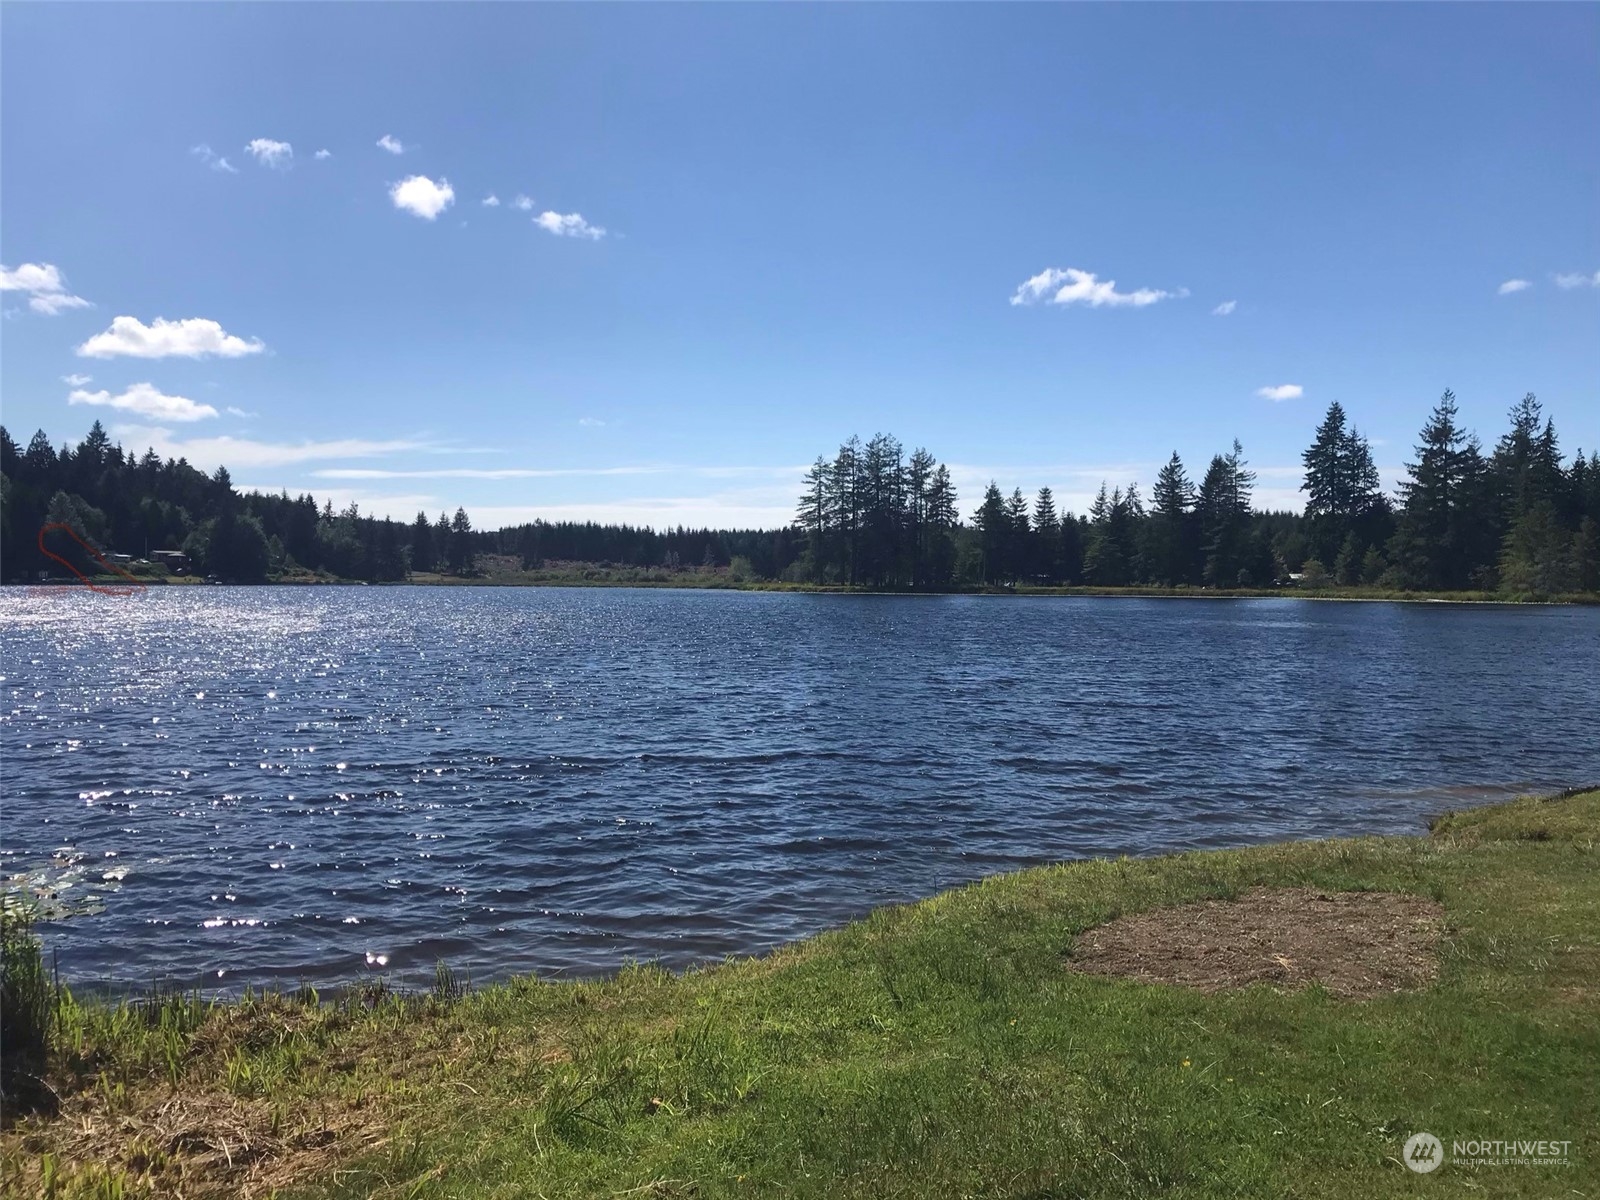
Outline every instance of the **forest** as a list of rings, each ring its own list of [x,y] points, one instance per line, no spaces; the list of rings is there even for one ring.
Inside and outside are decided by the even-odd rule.
[[[920,447],[908,455],[891,435],[851,439],[806,471],[793,524],[771,530],[672,529],[541,521],[490,531],[474,529],[465,509],[401,522],[317,503],[315,496],[238,492],[224,467],[209,475],[184,461],[126,453],[97,422],[78,445],[55,447],[41,430],[23,448],[0,426],[0,581],[17,584],[65,574],[40,545],[90,571],[90,556],[78,543],[135,560],[137,572],[166,574],[147,562],[155,551],[182,551],[190,574],[230,582],[314,579],[395,582],[419,577],[477,579],[491,571],[595,568],[651,570],[662,579],[760,581],[904,591],[1059,586],[1189,588],[1329,587],[1543,596],[1600,591],[1600,456],[1577,455],[1566,465],[1553,421],[1531,393],[1511,408],[1507,429],[1490,450],[1460,424],[1454,396],[1447,390],[1428,416],[1396,495],[1383,491],[1370,446],[1338,403],[1330,405],[1303,454],[1303,513],[1259,511],[1251,500],[1255,479],[1238,439],[1213,456],[1197,480],[1174,451],[1144,495],[1137,481],[1103,485],[1086,513],[1060,510],[1048,486],[1031,496],[990,485],[964,518],[948,468]]]

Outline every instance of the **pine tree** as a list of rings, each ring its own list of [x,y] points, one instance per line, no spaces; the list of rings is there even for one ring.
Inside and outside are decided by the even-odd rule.
[[[1380,583],[1388,567],[1388,563],[1379,549],[1373,547],[1368,549],[1363,557],[1361,568],[1361,582],[1369,586],[1374,586]]]
[[[1352,586],[1360,582],[1363,562],[1364,548],[1353,531],[1346,536],[1334,561],[1333,574],[1336,581],[1343,586]]]
[[[858,570],[862,580],[876,587],[890,586],[897,582],[895,576],[904,510],[904,470],[901,444],[889,435],[877,434],[868,442],[861,457],[861,526]]]
[[[1574,545],[1572,535],[1578,514],[1575,494],[1561,465],[1562,456],[1552,421],[1544,417],[1536,396],[1529,392],[1509,413],[1511,428],[1498,444],[1488,466],[1499,509],[1497,527],[1503,530],[1498,566],[1501,584],[1509,590],[1552,594],[1572,587]]]
[[[1214,455],[1200,488],[1196,508],[1201,528],[1201,544],[1204,557],[1202,576],[1208,586],[1227,588],[1241,585],[1241,572],[1255,576],[1250,569],[1251,560],[1257,557],[1248,543],[1248,528],[1255,475],[1247,469],[1240,442],[1236,438],[1228,455]]]
[[[1169,587],[1190,582],[1197,570],[1191,511],[1195,502],[1194,488],[1175,450],[1158,474],[1152,493],[1153,510],[1150,525],[1150,546],[1147,556],[1150,572],[1155,582]]]
[[[929,488],[927,504],[927,521],[930,531],[930,541],[927,582],[934,586],[946,586],[954,581],[956,556],[954,534],[959,522],[957,494],[947,468],[941,463],[934,472]]]
[[[799,505],[796,520],[806,539],[806,554],[811,580],[818,582],[825,580],[829,556],[828,536],[831,517],[830,467],[820,454],[804,477],[804,488]]]
[[[411,570],[419,572],[432,572],[435,567],[435,555],[432,532],[432,528],[425,512],[419,511],[412,527],[410,550]]]
[[[1106,486],[1103,482],[1090,510],[1090,525],[1084,555],[1083,571],[1087,581],[1097,586],[1126,586],[1130,581],[1130,565],[1134,527],[1129,504],[1120,487],[1107,496]]]
[[[1354,427],[1347,427],[1344,408],[1335,400],[1317,430],[1313,444],[1302,454],[1306,475],[1301,490],[1308,493],[1305,509],[1310,551],[1325,562],[1334,561],[1352,534],[1357,537],[1357,559],[1365,546],[1388,537],[1387,507],[1381,495],[1379,475],[1368,442]]]
[[[1019,488],[1015,488],[1006,505],[1007,534],[1005,575],[1014,582],[1020,579],[1024,579],[1032,573],[1033,541],[1028,502]]]
[[[1458,426],[1454,394],[1447,390],[1425,424],[1417,450],[1417,461],[1406,465],[1409,478],[1401,482],[1403,509],[1389,554],[1406,586],[1439,589],[1457,589],[1470,586],[1491,590],[1496,584],[1496,559],[1503,551],[1497,480],[1476,439]]]
[[[1586,515],[1581,518],[1577,532],[1573,535],[1573,545],[1571,553],[1572,583],[1576,589],[1588,592],[1600,591],[1600,522],[1593,517]]]
[[[1509,592],[1550,596],[1573,590],[1576,576],[1573,559],[1574,541],[1556,522],[1553,504],[1540,500],[1519,512],[1507,535],[1500,563],[1500,585]]]
[[[984,583],[996,583],[1004,577],[1010,530],[1005,501],[996,483],[992,480],[986,489],[982,503],[973,515],[981,556],[981,578]]]
[[[58,463],[56,452],[44,431],[40,429],[34,434],[24,455],[23,460],[34,482],[43,482]]]
[[[914,588],[923,586],[928,582],[932,532],[929,514],[931,489],[937,464],[933,456],[923,448],[918,448],[912,454],[905,468],[904,555],[901,570],[906,581]]]
[[[474,560],[471,523],[464,508],[458,507],[450,526],[450,535],[448,545],[448,557],[451,570],[458,575],[465,575],[471,572]]]
[[[834,529],[840,545],[845,580],[853,585],[860,581],[859,557],[865,495],[862,467],[862,451],[859,437],[852,436],[839,450],[829,474],[829,508],[833,515]]]
[[[1055,508],[1052,490],[1046,486],[1040,488],[1034,506],[1033,520],[1034,560],[1034,571],[1048,584],[1061,583],[1061,524]]]

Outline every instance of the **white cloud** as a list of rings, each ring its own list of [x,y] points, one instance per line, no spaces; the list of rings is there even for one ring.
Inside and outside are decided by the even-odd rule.
[[[224,411],[235,417],[243,419],[254,419],[258,417],[259,413],[247,411],[235,406],[227,406]]]
[[[413,175],[390,187],[390,195],[395,207],[410,212],[419,217],[431,221],[454,203],[454,192],[448,181],[442,177],[437,183],[425,176]]]
[[[1283,385],[1270,386],[1259,388],[1256,393],[1257,396],[1274,401],[1281,401],[1301,398],[1304,393],[1303,386],[1295,384],[1281,384]]]
[[[372,457],[421,449],[421,443],[408,440],[377,441],[357,439],[279,443],[224,436],[178,440],[164,426],[120,426],[114,431],[127,446],[152,447],[162,458],[186,458],[193,466],[209,471],[225,465],[230,471],[300,464],[309,461]]]
[[[1497,290],[1498,295],[1507,295],[1526,290],[1532,286],[1530,281],[1518,278],[1512,278],[1500,284]]]
[[[1558,287],[1568,290],[1583,287],[1600,287],[1600,271],[1596,271],[1592,276],[1582,273],[1562,273],[1554,275],[1554,281]]]
[[[775,487],[714,492],[709,494],[630,498],[609,502],[506,505],[493,506],[467,505],[475,529],[503,528],[542,519],[550,522],[581,521],[651,527],[660,530],[683,526],[691,528],[782,528],[793,522],[798,489],[787,484]]]
[[[191,148],[190,153],[198,158],[212,170],[225,173],[238,173],[238,169],[234,166],[224,157],[216,155],[207,144],[202,143]]]
[[[71,386],[77,388],[92,382],[92,376],[74,373],[62,376],[61,381]]]
[[[117,316],[109,329],[92,337],[77,349],[78,356],[100,358],[123,356],[141,358],[186,357],[195,358],[210,356],[233,358],[263,352],[266,346],[258,339],[248,340],[226,333],[217,321],[199,318],[170,321],[157,317],[149,327],[132,316]]]
[[[579,419],[578,423],[581,427],[594,428],[604,427],[606,422],[598,418],[584,417]]]
[[[217,417],[217,410],[212,406],[195,402],[185,397],[165,394],[146,381],[132,385],[122,393],[114,395],[105,390],[94,392],[75,390],[68,397],[68,405],[87,405],[109,407],[157,420],[188,422]]]
[[[292,165],[293,151],[290,143],[264,138],[255,138],[246,145],[245,150],[254,157],[260,165],[271,168],[286,168]]]
[[[408,148],[403,143],[386,133],[377,141],[376,145],[391,154],[396,155],[404,154]]]
[[[758,477],[788,479],[799,479],[809,467],[802,464],[785,466],[717,466],[638,465],[607,467],[550,468],[464,468],[458,467],[426,469],[334,468],[316,470],[313,474],[319,478],[345,480],[412,479],[436,479],[447,478],[499,480],[503,479],[588,478],[635,476],[681,475],[703,478],[739,478]]]
[[[331,159],[333,155],[331,151],[325,148],[317,150],[314,154],[314,158],[319,161]]]
[[[519,193],[512,202],[514,207],[521,211],[531,211],[535,206],[534,202],[531,198],[524,194]]]
[[[384,495],[348,489],[309,487],[303,482],[289,483],[241,483],[235,480],[234,487],[238,493],[250,492],[274,496],[287,492],[290,496],[312,493],[320,507],[325,502],[330,502],[336,512],[345,511],[354,502],[362,515],[381,519],[386,517],[409,524],[419,510],[429,511],[431,521],[441,509],[454,510],[457,501],[428,494]]]
[[[1216,316],[1226,316],[1231,315],[1235,310],[1238,303],[1233,300],[1229,300],[1221,303],[1212,310],[1211,315]]]
[[[533,220],[541,228],[557,236],[578,237],[597,240],[605,236],[606,230],[601,227],[590,225],[579,213],[561,214],[551,211],[545,211]]]
[[[1075,268],[1049,268],[1023,283],[1009,300],[1013,306],[1028,305],[1041,302],[1058,305],[1085,304],[1091,307],[1112,306],[1146,307],[1166,298],[1182,298],[1188,294],[1186,288],[1173,292],[1157,289],[1141,288],[1131,292],[1117,292],[1114,280],[1099,281],[1095,274]]]
[[[481,204],[486,207],[498,207],[501,203],[496,194],[491,193],[482,200]]]
[[[90,302],[69,292],[58,268],[49,263],[24,263],[14,270],[0,265],[0,291],[21,291],[29,294],[29,308],[44,315],[57,315],[64,310],[91,307]]]

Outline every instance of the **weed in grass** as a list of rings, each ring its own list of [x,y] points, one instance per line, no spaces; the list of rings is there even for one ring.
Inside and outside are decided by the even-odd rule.
[[[53,1105],[54,1095],[43,1081],[56,1003],[55,990],[44,964],[40,943],[33,933],[25,911],[0,905],[0,1098],[8,1110],[28,1111]]]

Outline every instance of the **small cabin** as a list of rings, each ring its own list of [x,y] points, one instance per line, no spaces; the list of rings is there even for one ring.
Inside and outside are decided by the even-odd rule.
[[[166,566],[171,573],[176,575],[187,573],[191,568],[190,560],[186,554],[180,550],[155,550],[150,553],[151,560],[157,564]]]

